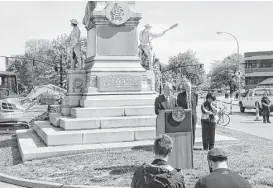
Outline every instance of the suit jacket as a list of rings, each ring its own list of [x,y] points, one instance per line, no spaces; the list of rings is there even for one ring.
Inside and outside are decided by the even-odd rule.
[[[177,105],[175,96],[171,95],[170,96],[170,108],[167,107],[167,100],[166,100],[164,95],[162,94],[163,95],[159,95],[155,100],[155,104],[154,102],[155,108],[155,114],[158,115],[160,111],[161,110],[174,109]]]
[[[197,94],[194,92],[191,93],[191,97],[192,113],[192,124],[196,124],[197,120],[197,114],[196,109],[198,102],[198,94]],[[177,97],[177,105],[185,109],[187,109],[188,108],[187,101],[186,91],[179,93]]]

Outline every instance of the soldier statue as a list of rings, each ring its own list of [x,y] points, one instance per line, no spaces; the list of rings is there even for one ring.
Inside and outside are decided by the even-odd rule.
[[[85,9],[85,13],[84,17],[82,21],[83,25],[85,25],[85,26],[87,29],[90,28],[92,22],[93,12],[97,5],[97,2],[95,1],[88,1],[88,3],[86,5]]]
[[[148,64],[148,70],[153,70],[153,58],[154,56],[152,48],[151,41],[152,40],[156,38],[160,37],[168,31],[178,26],[178,24],[175,24],[173,25],[169,28],[158,34],[155,34],[150,31],[152,27],[150,24],[146,24],[148,25],[145,25],[145,29],[140,32],[139,36],[140,44],[139,49],[140,47],[140,55],[143,62],[144,57],[143,59],[144,54],[147,58]]]
[[[71,58],[71,69],[76,69],[76,61],[78,64],[78,69],[83,69],[81,58],[81,56],[80,49],[81,51],[80,37],[81,33],[79,27],[78,29],[78,24],[77,20],[74,19],[70,20],[71,24],[71,25],[73,28],[72,32],[71,33],[68,38],[67,37],[66,43],[69,48],[69,54]]]

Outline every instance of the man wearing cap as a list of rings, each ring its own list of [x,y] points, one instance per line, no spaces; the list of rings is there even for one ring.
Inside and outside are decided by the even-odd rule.
[[[80,42],[80,37],[81,33],[78,27],[78,23],[77,20],[73,19],[71,21],[70,19],[71,25],[73,28],[73,29],[70,35],[67,39],[66,41],[68,45],[71,49],[71,54],[70,52],[71,58],[71,69],[75,69],[75,64],[76,60],[77,60],[79,67],[79,69],[82,69],[82,64],[80,52],[80,47],[81,49]]]
[[[150,31],[152,27],[150,24],[146,24],[148,25],[145,25],[145,29],[141,31],[139,35],[140,45],[141,49],[143,50],[147,57],[149,62],[149,70],[151,70],[153,69],[152,65],[153,61],[153,56],[152,47],[150,43],[153,38],[157,38],[162,36],[166,31],[161,32],[163,33],[158,34],[154,34]]]
[[[196,183],[195,188],[251,188],[251,186],[247,180],[241,176],[234,172],[228,169],[227,161],[228,157],[226,153],[222,150],[218,148],[213,148],[208,152],[207,157],[209,167],[210,171],[210,174],[205,177],[201,179]]]

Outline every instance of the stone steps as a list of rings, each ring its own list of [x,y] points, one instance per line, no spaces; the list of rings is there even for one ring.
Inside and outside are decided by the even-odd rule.
[[[156,97],[155,93],[154,95],[108,95],[88,96],[83,96],[80,103],[82,108],[83,106],[84,108],[88,107],[103,107],[130,106],[145,106],[154,105],[154,101]]]
[[[77,118],[81,118],[100,117],[107,117],[126,116],[135,116],[150,115],[154,115],[154,106],[152,105],[148,105],[150,106],[132,106],[112,107],[103,107],[83,108],[72,108],[71,111],[71,117]]]
[[[52,126],[49,122],[45,121],[41,121],[39,122],[35,122],[34,129],[44,142],[49,146],[63,145],[86,144],[104,143],[129,141],[146,140],[154,139],[156,136],[156,126],[141,127],[137,127],[131,128],[132,127],[120,128],[97,129],[89,130],[65,130]],[[201,126],[197,125],[195,133],[197,137],[201,137]]]
[[[55,146],[47,146],[41,139],[34,130],[28,129],[30,130],[17,130],[16,132],[19,150],[23,161],[42,159],[52,157],[56,157],[65,155],[69,155],[79,153],[83,153],[88,152],[118,149],[120,150],[125,149],[132,149],[136,147],[152,146],[155,140],[142,140],[138,141],[120,142],[105,143],[95,144],[82,144]],[[226,136],[218,135],[216,133],[215,142],[222,142],[229,143],[231,144],[239,140],[232,138]],[[196,137],[196,142],[195,147],[202,143],[201,137]],[[196,131],[200,130],[200,126],[197,126]]]
[[[58,127],[60,127],[60,120],[64,121],[64,122],[68,121],[67,118],[67,117],[60,115],[62,114],[58,114],[52,113],[54,114],[50,114],[50,122],[53,126]],[[195,133],[196,137],[202,137],[202,132],[201,125],[196,125],[196,131]],[[156,123],[155,123],[150,126],[155,126]],[[74,124],[78,126],[78,124],[74,122]],[[73,129],[77,130],[78,129],[74,126],[75,128]],[[90,129],[93,127],[89,126],[89,130]],[[114,119],[112,120],[115,121],[113,116],[113,118],[110,119]],[[97,128],[101,127],[97,125]],[[68,125],[67,128],[68,129],[69,129]],[[65,128],[64,125],[63,128]],[[128,118],[127,116],[126,118]],[[148,124],[147,125],[148,127]],[[87,127],[88,129],[88,126]]]
[[[156,134],[155,127],[147,127],[125,128],[115,128],[105,129],[83,130],[74,130],[66,131],[61,128],[57,128],[52,126],[49,122],[45,121],[38,121],[40,122],[35,122],[34,126],[34,130],[45,143],[48,146],[68,145],[83,144],[111,143],[112,142],[136,141],[143,140],[150,140],[155,138]]]
[[[99,129],[120,128],[141,127],[155,126],[156,122],[156,117],[155,115],[151,115],[149,116],[131,116],[111,117],[103,117],[83,118],[68,118],[70,117],[62,118],[60,120],[60,127],[61,127],[66,130],[78,130]]]
[[[150,146],[153,144],[154,140],[146,140],[127,142],[99,143],[101,144],[89,144],[81,145],[83,144],[75,145],[50,146],[46,146],[44,142],[38,136],[35,131],[30,129],[31,130],[19,130],[16,132],[19,150],[23,161],[42,159],[52,157],[56,157],[65,155],[69,155],[79,153],[98,151],[109,149],[124,149],[137,147]]]

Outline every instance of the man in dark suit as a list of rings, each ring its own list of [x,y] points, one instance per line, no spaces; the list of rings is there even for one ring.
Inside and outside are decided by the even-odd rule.
[[[195,134],[197,119],[197,114],[196,109],[198,102],[198,94],[195,94],[197,93],[191,91],[191,100],[192,118],[192,125],[193,131],[192,129],[193,135],[193,146],[195,142]],[[188,105],[187,94],[186,89],[184,84],[182,84],[180,85],[181,89],[181,92],[178,94],[177,99],[177,105],[185,109],[188,109]]]
[[[163,90],[164,94],[159,95],[155,100],[155,114],[158,115],[161,110],[174,109],[176,106],[176,97],[171,94],[172,88],[172,84],[171,84],[168,82],[167,81],[164,85]]]
[[[210,170],[210,174],[205,177],[201,179],[196,183],[195,188],[251,188],[251,186],[247,180],[228,168],[227,161],[228,157],[224,151],[215,147],[208,152],[207,157],[209,168]]]

